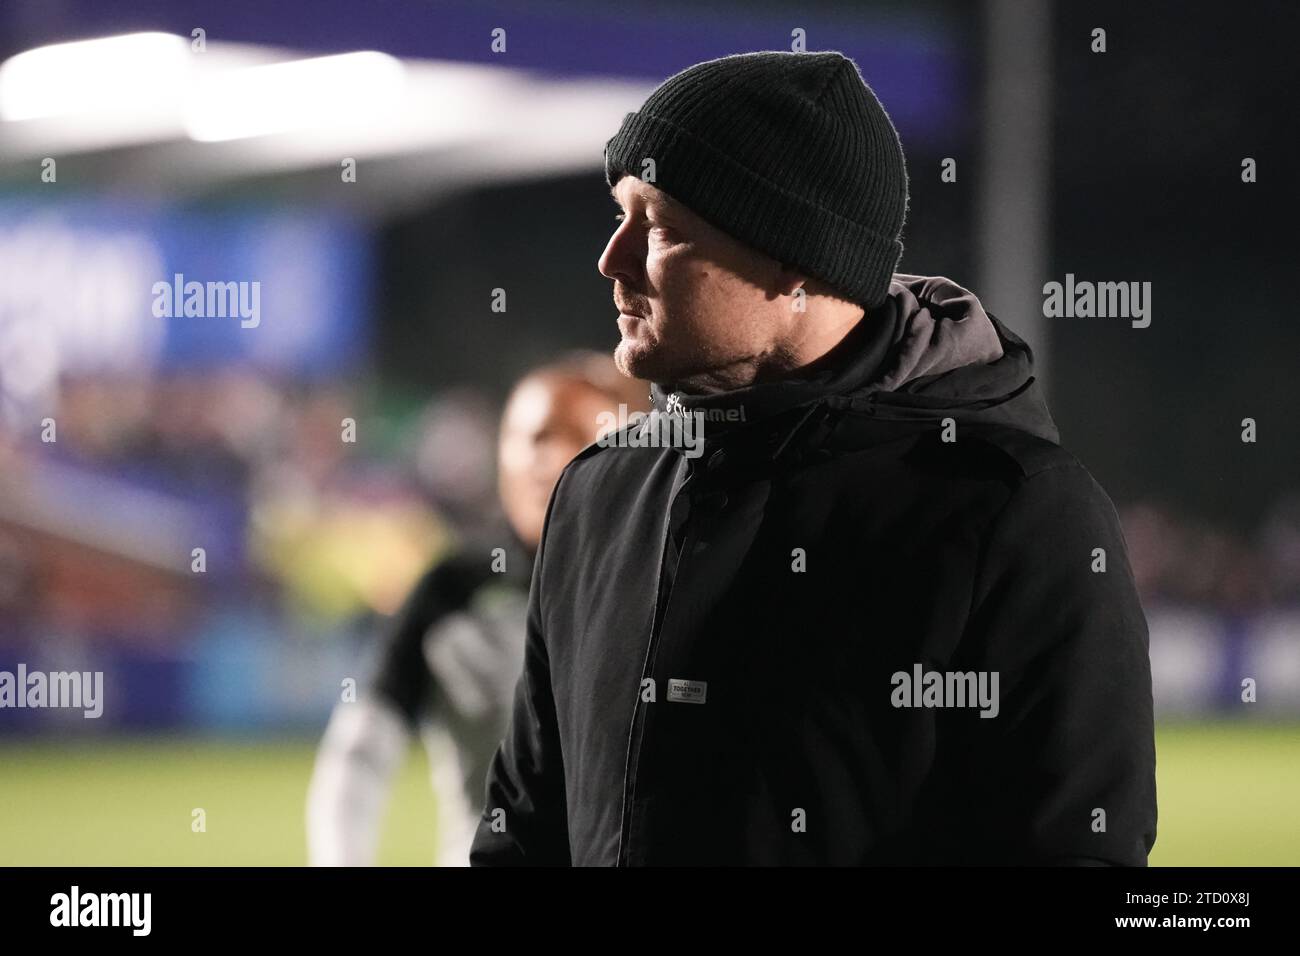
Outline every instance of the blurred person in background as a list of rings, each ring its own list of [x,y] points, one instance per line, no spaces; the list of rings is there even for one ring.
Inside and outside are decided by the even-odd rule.
[[[353,702],[339,702],[328,724],[309,786],[307,813],[309,860],[312,865],[373,865],[376,857],[383,814],[392,780],[416,735],[421,736],[429,755],[436,805],[437,865],[465,866],[479,816],[487,768],[507,726],[515,683],[522,668],[527,598],[533,562],[551,492],[566,463],[605,431],[602,413],[648,408],[648,386],[620,375],[609,357],[595,352],[574,352],[528,373],[512,390],[502,415],[498,448],[498,492],[506,523],[499,534],[460,544],[425,573],[383,636],[375,674]]]

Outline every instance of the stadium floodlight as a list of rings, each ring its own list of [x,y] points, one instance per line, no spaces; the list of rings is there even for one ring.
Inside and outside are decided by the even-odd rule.
[[[374,124],[402,99],[406,67],[396,58],[380,52],[364,51],[250,67],[203,80],[186,115],[185,127],[192,140],[214,142],[274,134],[315,126],[362,126]]]
[[[174,100],[177,91],[185,88],[193,63],[188,41],[180,36],[157,32],[145,32],[44,46],[17,54],[0,65],[0,119],[7,121],[33,120],[74,114],[123,115],[156,113]]]

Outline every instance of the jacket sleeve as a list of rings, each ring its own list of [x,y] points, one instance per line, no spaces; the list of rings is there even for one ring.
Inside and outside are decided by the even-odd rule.
[[[383,635],[380,654],[371,683],[371,691],[402,715],[411,733],[416,731],[422,713],[426,711],[439,690],[424,657],[425,636],[432,626],[447,615],[467,607],[475,591],[492,574],[480,569],[478,556],[460,552],[443,559],[422,576]]]
[[[1108,496],[1081,464],[1072,462],[1048,468],[1022,481],[990,531],[973,597],[971,624],[981,668],[999,672],[999,711],[996,718],[976,721],[970,767],[981,799],[977,810],[988,853],[999,862],[1035,865],[1145,865],[1156,836],[1155,746],[1147,623],[1136,590],[1118,517]]]
[[[511,718],[505,735],[488,770],[483,810],[470,853],[470,866],[570,866],[564,770],[550,672],[550,661],[543,628],[542,600],[544,587],[545,531],[537,554],[529,596],[523,670],[516,684]],[[559,484],[549,504],[544,528],[549,528]]]

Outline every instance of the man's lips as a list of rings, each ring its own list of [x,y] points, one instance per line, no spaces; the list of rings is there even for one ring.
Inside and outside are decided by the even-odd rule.
[[[635,313],[620,312],[617,320],[617,324],[620,331],[624,336],[632,336],[637,335],[640,327],[646,320],[644,317]]]

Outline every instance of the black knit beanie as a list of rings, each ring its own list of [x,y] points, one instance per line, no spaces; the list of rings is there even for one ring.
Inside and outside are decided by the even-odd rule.
[[[869,309],[883,302],[903,248],[899,239],[906,215],[908,195],[905,161],[895,127],[853,61],[837,52],[756,52],[701,62],[667,79],[649,96],[640,111],[627,114],[618,133],[608,141],[605,154],[606,177],[611,187],[625,174],[642,177],[645,158],[654,160],[654,177],[645,179],[733,237],[826,283],[846,298]]]

